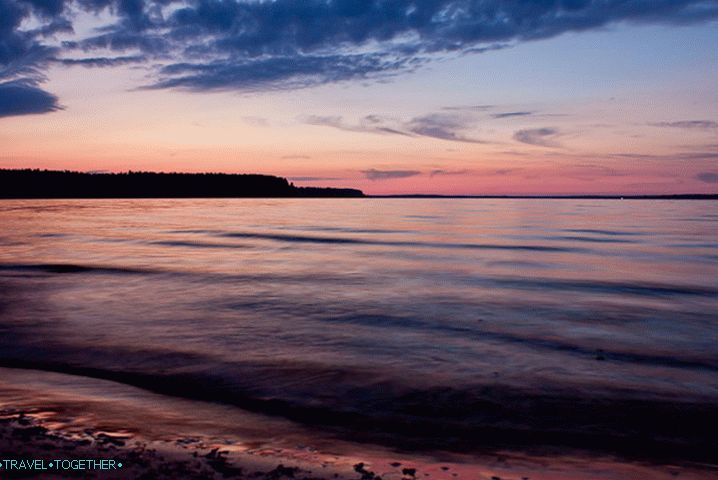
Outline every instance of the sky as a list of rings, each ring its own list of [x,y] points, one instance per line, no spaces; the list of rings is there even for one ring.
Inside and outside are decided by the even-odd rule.
[[[135,170],[280,174],[298,185],[353,187],[370,194],[415,193],[460,194],[627,194],[718,193],[718,0],[0,0],[0,168],[40,168],[103,172]]]

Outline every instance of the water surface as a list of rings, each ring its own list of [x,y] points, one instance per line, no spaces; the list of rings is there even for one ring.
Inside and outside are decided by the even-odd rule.
[[[718,421],[718,219],[715,201],[681,201],[428,199],[373,199],[229,200],[61,200],[2,201],[0,214],[0,365],[64,372],[119,381],[169,395],[209,400],[281,417],[370,442],[400,444],[407,448],[468,450],[498,445],[528,447],[540,443],[641,454],[707,457],[715,442],[712,428]]]

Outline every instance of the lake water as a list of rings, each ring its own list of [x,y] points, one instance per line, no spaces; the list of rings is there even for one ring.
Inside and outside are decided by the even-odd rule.
[[[468,451],[487,448],[528,448],[539,443],[637,455],[708,458],[716,445],[714,429],[718,415],[718,203],[706,201],[418,199],[59,200],[3,201],[0,205],[0,366],[31,368],[113,380],[172,396],[211,401],[277,417],[362,441],[414,449]]]

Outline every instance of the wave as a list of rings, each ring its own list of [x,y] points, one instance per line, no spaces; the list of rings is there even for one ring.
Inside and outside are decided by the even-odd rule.
[[[21,271],[40,272],[58,274],[73,274],[88,273],[111,274],[134,274],[157,273],[156,270],[124,267],[102,266],[94,266],[64,263],[48,263],[44,264],[0,264],[0,271]]]
[[[467,327],[431,322],[415,318],[384,315],[376,314],[372,315],[346,314],[348,315],[326,317],[321,320],[330,323],[340,323],[361,325],[390,330],[399,329],[430,331],[443,334],[455,334],[465,339],[488,340],[495,340],[505,343],[516,344],[536,350],[543,350],[573,354],[585,358],[599,358],[604,361],[688,369],[698,369],[718,372],[718,356],[705,358],[693,357],[684,357],[627,351],[616,348],[603,348],[599,349],[585,346],[575,342],[553,338],[546,338],[536,335],[525,334],[521,335],[482,328],[474,326]]]
[[[636,282],[617,282],[593,280],[561,279],[545,277],[465,276],[456,274],[452,279],[458,284],[491,288],[498,287],[509,289],[557,291],[569,291],[645,297],[672,297],[677,296],[718,297],[718,289],[703,286],[689,285],[670,285],[658,283]],[[69,263],[44,263],[40,264],[0,264],[0,271],[32,271],[57,274],[151,274],[167,273],[177,275],[199,276],[208,279],[233,281],[242,280],[248,281],[299,282],[305,281],[318,282],[326,281],[331,282],[346,281],[348,277],[340,275],[324,275],[317,273],[298,275],[285,275],[269,274],[245,275],[210,273],[200,273],[177,270],[163,270],[144,268],[73,264]],[[242,245],[230,245],[206,244],[199,242],[169,241],[158,241],[153,243],[183,247],[212,248],[250,248]],[[399,273],[408,276],[422,275],[427,276],[427,272],[404,271]]]
[[[498,286],[510,288],[538,290],[567,290],[588,293],[596,293],[650,297],[694,296],[705,297],[715,297],[718,293],[718,289],[700,286],[689,286],[671,285],[656,283],[595,281],[572,279],[559,279],[543,277],[534,277],[530,278],[522,277],[490,277],[482,280]],[[471,277],[467,281],[472,282]]]
[[[149,242],[149,244],[154,245],[174,247],[179,247],[198,248],[207,249],[250,248],[246,245],[213,243],[198,241],[189,241],[169,240],[155,241]]]
[[[718,415],[718,403],[706,401],[679,401],[583,395],[575,391],[554,389],[550,391],[519,389],[498,384],[470,387],[441,387],[415,388],[384,381],[356,385],[330,393],[328,379],[354,377],[366,372],[318,366],[255,365],[252,371],[241,365],[224,365],[207,372],[191,373],[152,373],[96,368],[73,364],[0,358],[1,367],[34,369],[114,381],[166,395],[233,405],[253,412],[282,417],[355,440],[388,445],[397,448],[467,452],[483,450],[526,449],[551,446],[587,449],[642,458],[652,458],[711,461],[718,446],[714,430]],[[314,396],[284,394],[286,385],[310,385],[318,388]],[[233,371],[234,377],[220,376],[217,371]]]
[[[535,251],[548,252],[586,252],[584,248],[543,245],[509,244],[484,244],[468,243],[434,242],[379,240],[344,237],[315,236],[293,235],[277,233],[232,232],[219,234],[224,237],[233,238],[260,239],[286,242],[301,243],[336,244],[361,245],[371,245],[416,248],[459,249],[497,250]]]
[[[564,232],[579,233],[594,234],[612,236],[636,236],[643,235],[639,232],[633,232],[613,230],[597,229],[563,229]]]

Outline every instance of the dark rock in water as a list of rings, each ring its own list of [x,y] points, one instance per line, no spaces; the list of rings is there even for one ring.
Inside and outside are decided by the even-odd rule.
[[[381,477],[376,475],[373,471],[370,471],[366,469],[364,464],[365,463],[361,462],[353,465],[354,471],[361,474],[361,480],[381,480]]]
[[[390,466],[397,468],[397,467],[401,466],[401,463],[399,462],[394,462],[390,463]]]
[[[12,431],[12,436],[16,437],[20,437],[24,439],[28,439],[45,435],[48,431],[46,428],[39,426],[26,427],[28,428],[17,429]]]
[[[102,433],[97,435],[96,441],[100,444],[105,445],[125,446],[124,440]]]
[[[301,470],[297,467],[285,467],[283,464],[279,464],[275,469],[271,471],[266,474],[266,478],[271,479],[278,479],[283,477],[290,478],[295,478],[295,475]]]
[[[31,420],[28,419],[25,414],[21,412],[18,416],[17,422],[21,425],[26,426],[31,424]]]
[[[402,469],[402,475],[407,475],[413,477],[417,476],[416,475],[416,469],[414,468],[406,468]]]

